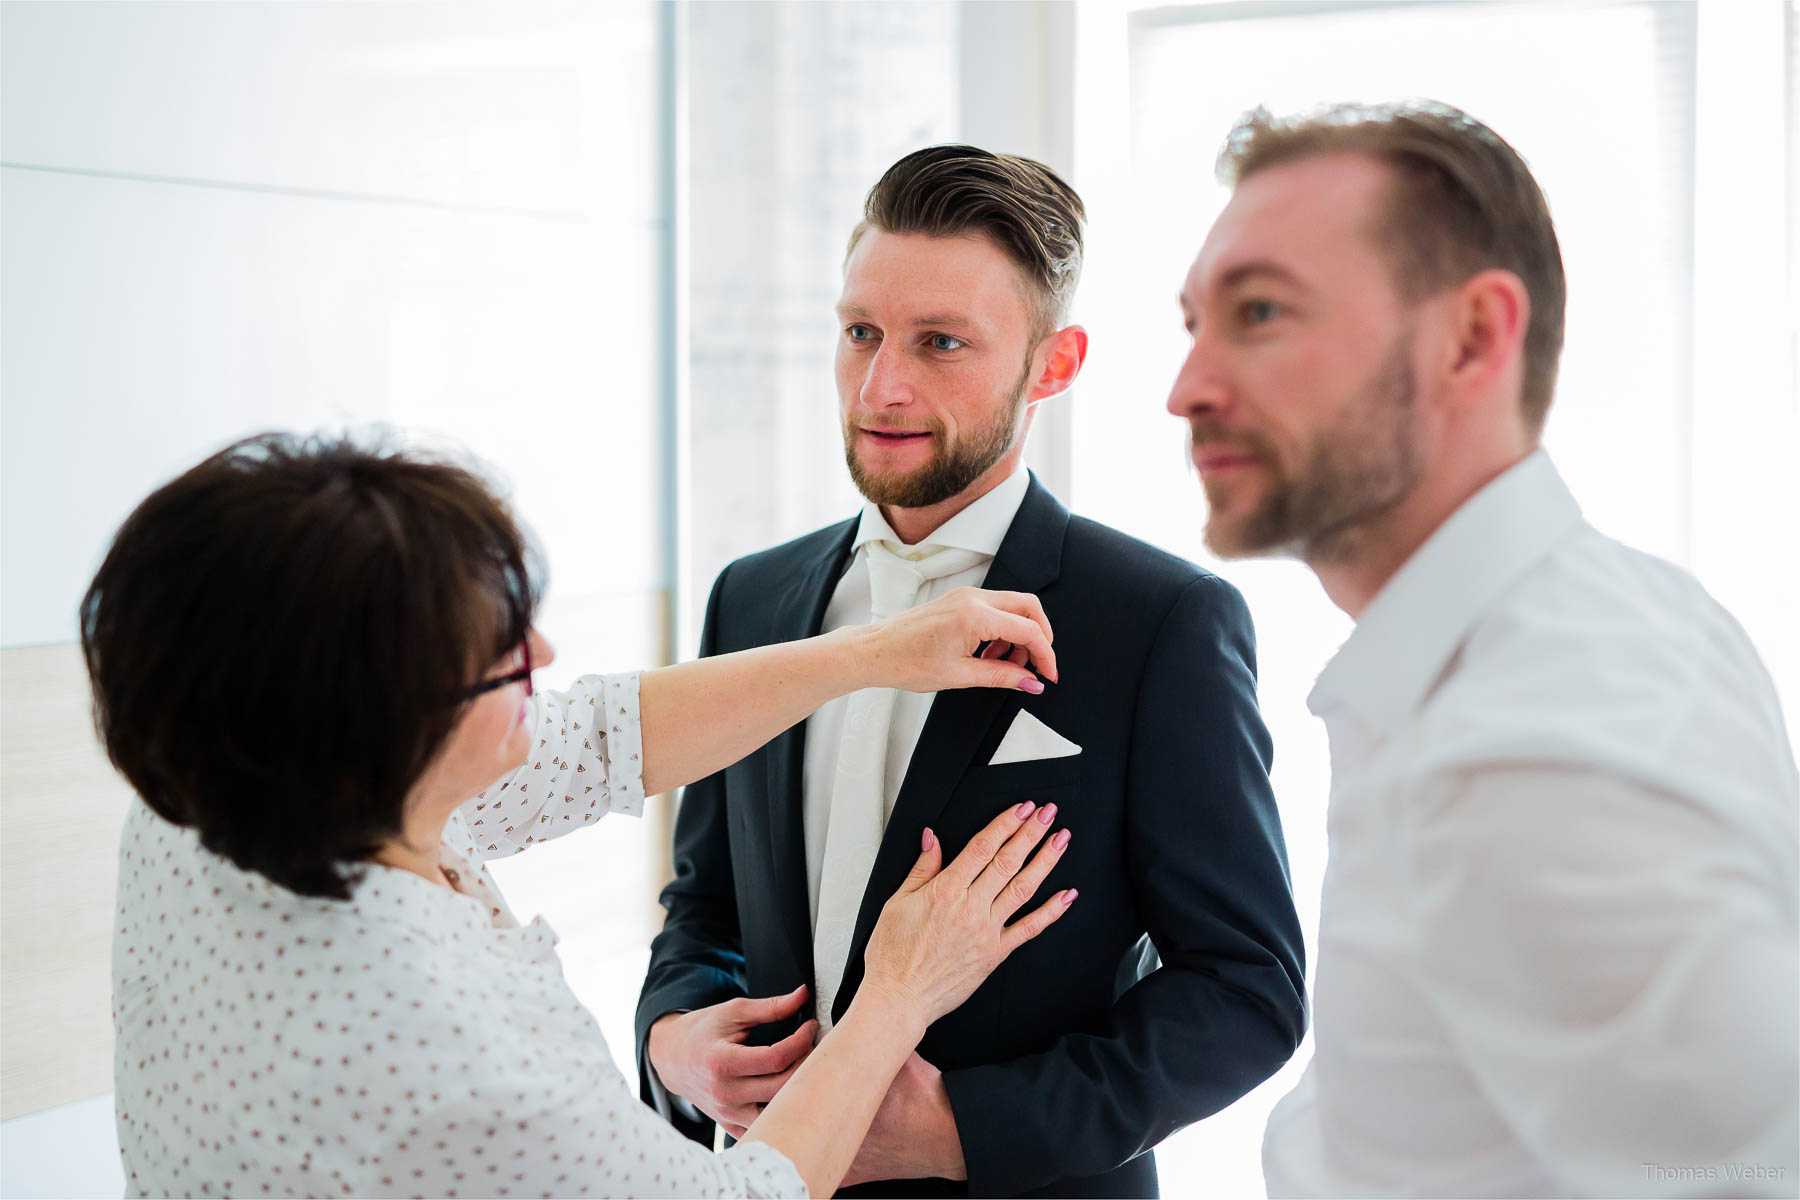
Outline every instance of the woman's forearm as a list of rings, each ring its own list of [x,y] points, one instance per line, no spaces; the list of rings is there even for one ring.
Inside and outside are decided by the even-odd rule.
[[[848,628],[821,636],[682,663],[641,673],[639,686],[645,794],[653,795],[707,776],[751,753],[831,700],[865,686],[866,629]]]
[[[1024,594],[962,588],[931,603],[867,625],[840,629],[818,637],[727,654],[641,673],[639,687],[644,787],[650,795],[703,778],[744,757],[833,699],[866,687],[881,686],[924,692],[973,686],[1014,687],[1035,694],[1045,687],[1023,662],[1033,661],[1049,680],[1057,678],[1048,622],[1036,597]]]
[[[853,1161],[894,1078],[925,1033],[920,1016],[868,989],[857,995],[841,1022],[835,1025],[745,1133],[742,1141],[762,1141],[783,1153],[803,1176],[813,1197],[830,1196],[835,1192]]]

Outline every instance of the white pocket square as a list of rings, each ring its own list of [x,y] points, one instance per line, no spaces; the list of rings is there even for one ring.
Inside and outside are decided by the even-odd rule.
[[[1060,735],[1028,712],[1020,711],[989,762],[990,766],[1080,755],[1082,747]]]

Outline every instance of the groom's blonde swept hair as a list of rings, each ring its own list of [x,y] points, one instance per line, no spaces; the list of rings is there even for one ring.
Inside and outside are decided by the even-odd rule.
[[[868,230],[947,238],[982,234],[992,240],[1020,270],[1033,308],[1032,343],[1066,323],[1082,265],[1085,206],[1071,186],[1045,164],[1017,155],[993,153],[970,145],[950,144],[929,147],[906,155],[887,170],[866,196],[863,217],[850,236],[846,258]]]

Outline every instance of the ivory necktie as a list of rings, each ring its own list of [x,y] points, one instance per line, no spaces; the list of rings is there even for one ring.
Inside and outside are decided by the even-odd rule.
[[[826,834],[814,934],[815,1000],[822,1033],[832,1025],[831,1011],[843,980],[858,913],[885,829],[892,798],[885,793],[889,734],[897,691],[875,687],[851,694],[846,710]],[[885,540],[866,544],[873,618],[882,619],[914,607],[926,583],[977,566],[990,557],[973,551],[924,545],[908,547]]]

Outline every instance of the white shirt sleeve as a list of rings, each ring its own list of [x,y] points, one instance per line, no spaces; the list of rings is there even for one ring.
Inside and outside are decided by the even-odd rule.
[[[584,675],[564,691],[538,690],[532,696],[532,742],[523,765],[466,802],[460,810],[482,859],[502,857],[593,823],[609,812],[642,815],[644,800],[641,726],[638,694],[639,673],[614,675]]]
[[[1740,836],[1689,801],[1605,773],[1541,765],[1464,770],[1437,776],[1403,806],[1423,988],[1478,1085],[1557,1185],[1570,1194],[1791,1194],[1800,1166],[1800,1083],[1796,1077],[1800,950],[1770,891],[1778,887]]]

